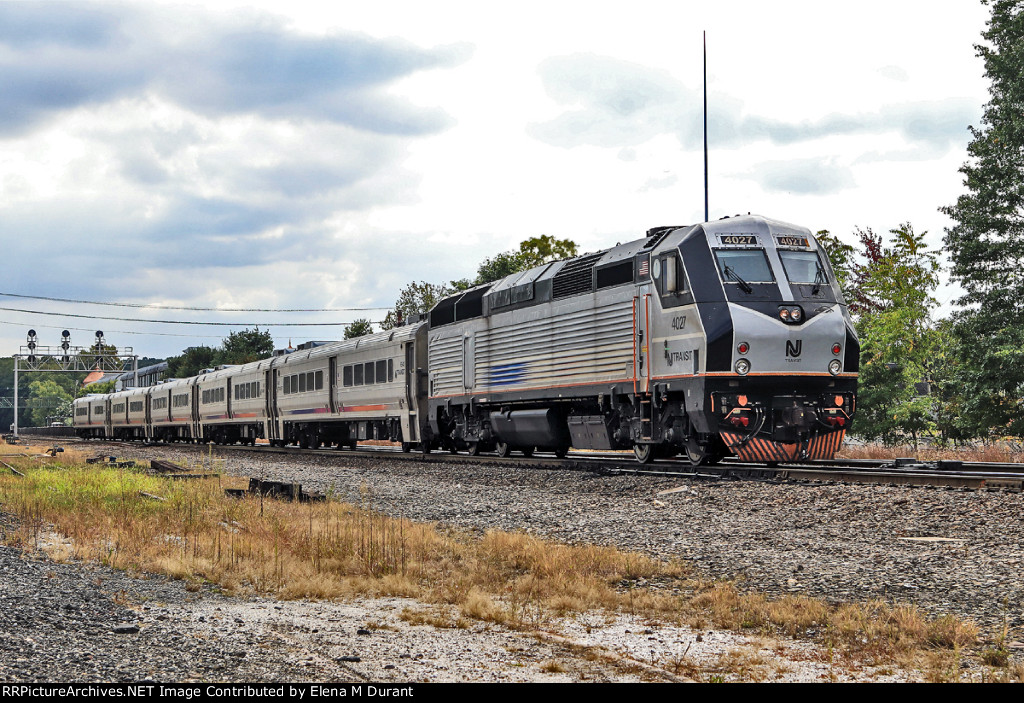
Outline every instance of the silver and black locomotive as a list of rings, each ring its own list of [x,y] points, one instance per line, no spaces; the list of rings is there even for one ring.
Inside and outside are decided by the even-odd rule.
[[[695,465],[730,455],[763,463],[834,457],[854,415],[859,351],[856,333],[826,256],[808,230],[764,218],[747,216],[688,226],[652,228],[646,238],[575,259],[548,264],[448,298],[430,311],[428,408],[432,431],[454,448],[494,449],[500,454],[544,448],[563,454],[569,447],[593,449],[632,449],[643,464],[658,456],[685,453]]]

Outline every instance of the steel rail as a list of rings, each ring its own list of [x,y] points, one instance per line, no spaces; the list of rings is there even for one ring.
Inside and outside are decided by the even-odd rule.
[[[391,460],[437,463],[471,463],[541,469],[585,471],[608,475],[637,475],[703,479],[768,480],[786,482],[857,483],[942,487],[975,490],[1003,490],[1017,492],[1024,490],[1024,464],[1008,463],[943,461],[937,462],[922,462],[915,459],[811,461],[773,465],[744,462],[729,458],[716,465],[695,467],[685,460],[659,459],[647,465],[637,464],[631,452],[607,452],[571,451],[565,459],[559,459],[551,452],[537,452],[532,457],[516,456],[505,458],[484,454],[475,456],[438,450],[425,454],[421,452],[402,452],[400,448],[362,445],[356,450],[334,448],[304,449],[296,447],[282,447],[214,444],[214,451],[247,452],[293,456],[307,455],[345,459],[387,458]],[[123,444],[114,440],[85,440],[71,439],[75,443],[97,443]],[[134,443],[135,446],[180,446],[173,443]],[[182,446],[202,447],[195,443]]]

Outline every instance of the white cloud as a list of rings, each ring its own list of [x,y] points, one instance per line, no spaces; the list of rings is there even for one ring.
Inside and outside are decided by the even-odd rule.
[[[690,4],[640,0],[631,5],[527,0],[506,11],[455,0],[328,5],[310,0],[222,0],[200,8],[163,3],[0,3],[0,238],[12,265],[0,290],[91,299],[182,300],[203,307],[270,300],[268,307],[340,307],[351,303],[389,305],[409,280],[440,282],[473,274],[479,261],[539,233],[573,238],[589,251],[642,236],[652,226],[703,218],[701,30],[708,29],[712,216],[751,211],[848,236],[855,224],[884,230],[908,219],[940,243],[944,221],[936,209],[958,195],[968,124],[976,121],[987,95],[975,49],[988,9],[970,3],[924,17],[918,7],[867,0],[856,14],[811,2]],[[138,337],[130,340],[153,356],[177,352],[183,338]],[[0,324],[0,342],[16,349],[23,331]],[[31,316],[0,312],[7,322],[43,325]],[[222,337],[225,329],[164,329]],[[138,324],[107,322],[108,329],[155,329]],[[290,336],[323,338],[330,333],[312,328]]]

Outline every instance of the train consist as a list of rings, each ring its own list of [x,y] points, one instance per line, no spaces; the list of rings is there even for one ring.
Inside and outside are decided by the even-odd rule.
[[[693,464],[712,463],[727,455],[765,463],[833,458],[850,426],[855,411],[859,342],[827,257],[808,230],[760,217],[742,216],[689,226],[654,228],[644,238],[600,252],[547,264],[454,295],[438,303],[425,318],[393,330],[161,384],[75,400],[74,423],[80,437],[231,443],[265,439],[275,445],[354,447],[360,439],[401,441],[403,449],[513,452],[632,449],[639,462],[685,453]]]

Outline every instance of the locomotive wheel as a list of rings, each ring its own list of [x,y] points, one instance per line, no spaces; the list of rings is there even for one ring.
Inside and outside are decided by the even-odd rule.
[[[511,449],[510,445],[506,442],[499,441],[496,445],[495,450],[497,455],[501,458],[507,458],[511,453]]]
[[[403,453],[407,453],[411,452],[412,447],[412,443],[406,442],[402,442],[401,447]],[[340,449],[340,443],[339,446]]]
[[[556,457],[560,459],[566,457],[568,452],[569,448],[568,446],[562,446],[555,448],[554,453]]]
[[[468,446],[468,454],[471,456],[478,456],[480,453],[480,449],[479,442],[471,442]]]
[[[719,463],[722,457],[720,453],[708,448],[690,445],[688,445],[685,450],[688,459],[692,466],[713,465]]]
[[[653,461],[655,454],[654,446],[649,444],[637,444],[633,447],[636,460],[641,464],[648,464]]]
[[[524,447],[520,450],[524,456],[528,458],[533,456],[536,447],[528,446],[530,447]]]

